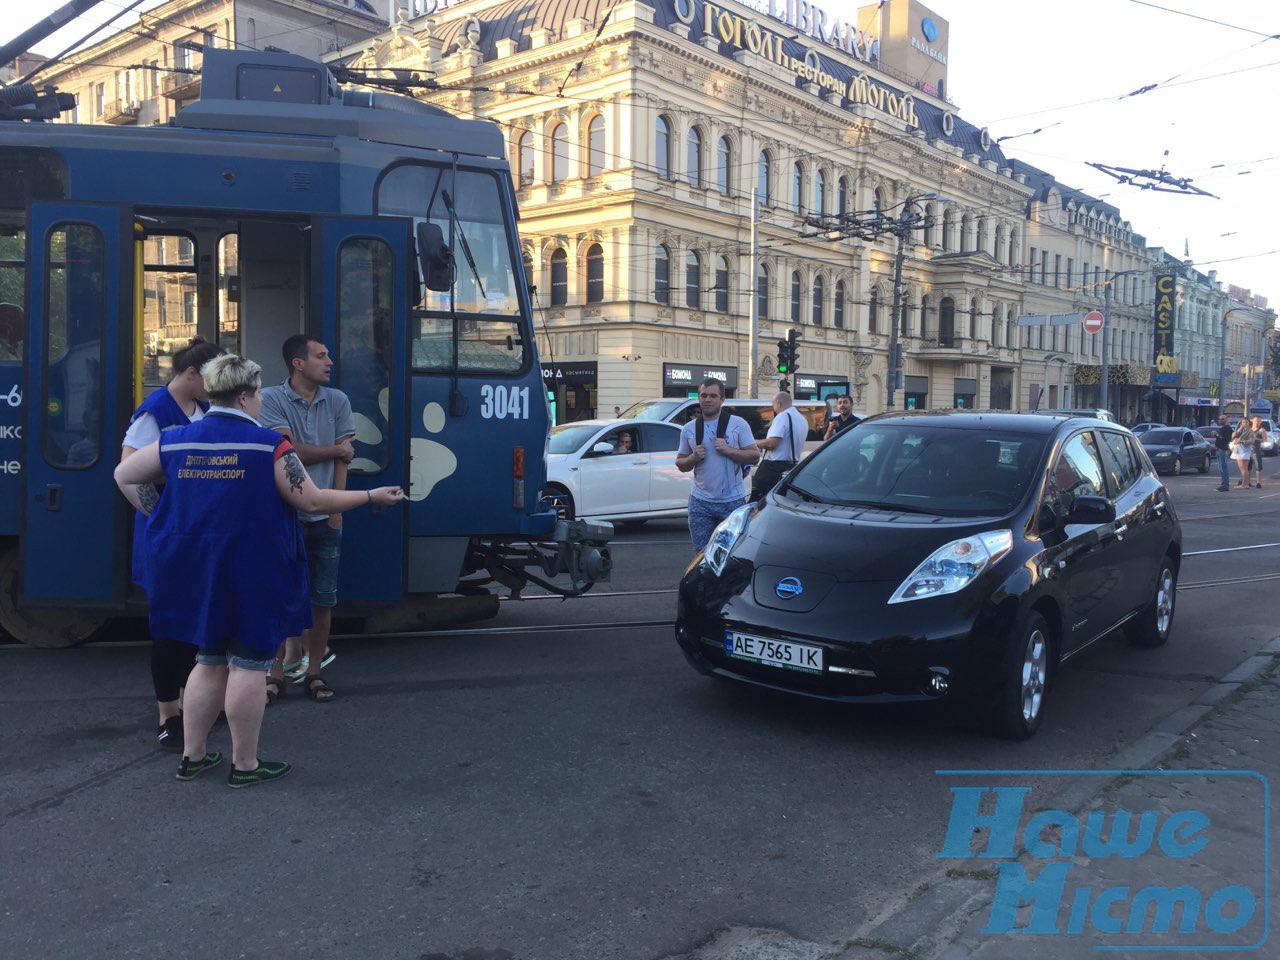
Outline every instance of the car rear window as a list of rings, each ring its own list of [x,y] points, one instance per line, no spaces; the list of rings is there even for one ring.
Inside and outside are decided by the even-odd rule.
[[[1144,443],[1177,445],[1181,443],[1183,438],[1183,432],[1175,429],[1154,429],[1142,434],[1142,440]]]
[[[859,425],[838,435],[806,461],[789,486],[810,498],[845,505],[916,512],[951,517],[1003,516],[1020,504],[1037,475],[1045,440],[1040,435],[1004,433],[948,428],[875,423]]]

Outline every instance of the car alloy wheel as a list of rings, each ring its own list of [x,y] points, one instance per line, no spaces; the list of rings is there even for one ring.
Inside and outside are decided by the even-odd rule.
[[[1174,604],[1174,597],[1176,586],[1172,572],[1167,566],[1162,568],[1156,596],[1156,627],[1160,634],[1167,636],[1172,620]]]
[[[1052,636],[1048,623],[1040,613],[1028,610],[1014,634],[1008,638],[1010,642],[1002,668],[1003,682],[989,702],[985,717],[985,726],[991,734],[1005,739],[1022,740],[1033,736],[1042,721],[1048,694]]]
[[[1146,647],[1160,647],[1168,641],[1176,608],[1176,592],[1177,576],[1171,559],[1166,556],[1162,561],[1155,579],[1153,595],[1143,612],[1128,623],[1124,629],[1131,644]]]
[[[1172,474],[1175,476],[1180,476],[1182,472],[1182,461],[1181,457],[1175,457],[1172,468]]]
[[[1046,687],[1047,673],[1047,641],[1042,629],[1033,629],[1027,639],[1022,668],[1022,713],[1024,722],[1030,725],[1038,720]]]

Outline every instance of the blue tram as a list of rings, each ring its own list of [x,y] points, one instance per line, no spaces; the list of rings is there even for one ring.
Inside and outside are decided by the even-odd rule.
[[[410,499],[406,509],[347,517],[340,597],[348,611],[411,610],[423,598],[437,598],[410,620],[431,624],[451,599],[471,603],[469,619],[496,611],[495,583],[518,590],[528,581],[568,574],[570,593],[609,576],[608,525],[565,523],[541,500],[549,422],[516,227],[516,206],[500,133],[492,123],[463,120],[406,96],[340,87],[324,66],[292,54],[207,50],[200,99],[185,107],[170,127],[130,128],[19,122],[0,123],[0,538],[0,626],[25,642],[49,646],[77,643],[129,603],[129,512],[111,479],[125,425],[137,401],[167,380],[166,360],[196,334],[262,363],[268,383],[286,378],[279,347],[288,335],[306,331],[324,340],[335,358],[334,385],[350,396],[358,424],[349,487],[403,483]]]

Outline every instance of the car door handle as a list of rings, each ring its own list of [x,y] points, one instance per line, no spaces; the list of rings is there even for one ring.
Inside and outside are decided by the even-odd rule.
[[[1128,530],[1128,525],[1125,524],[1115,528],[1114,533],[1118,540],[1123,540],[1125,534]]]
[[[1165,509],[1167,505],[1165,501],[1158,501],[1153,507],[1153,512],[1158,516],[1162,514]]]
[[[642,460],[636,460],[633,462],[637,465],[644,465],[650,462],[646,459]]]

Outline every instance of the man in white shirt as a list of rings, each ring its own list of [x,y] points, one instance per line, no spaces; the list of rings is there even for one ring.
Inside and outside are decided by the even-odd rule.
[[[758,502],[773,488],[786,472],[798,462],[804,450],[804,444],[808,434],[808,422],[794,406],[791,395],[781,391],[773,397],[772,405],[775,415],[765,438],[755,443],[763,452],[763,461],[757,469],[753,479],[751,502]]]

